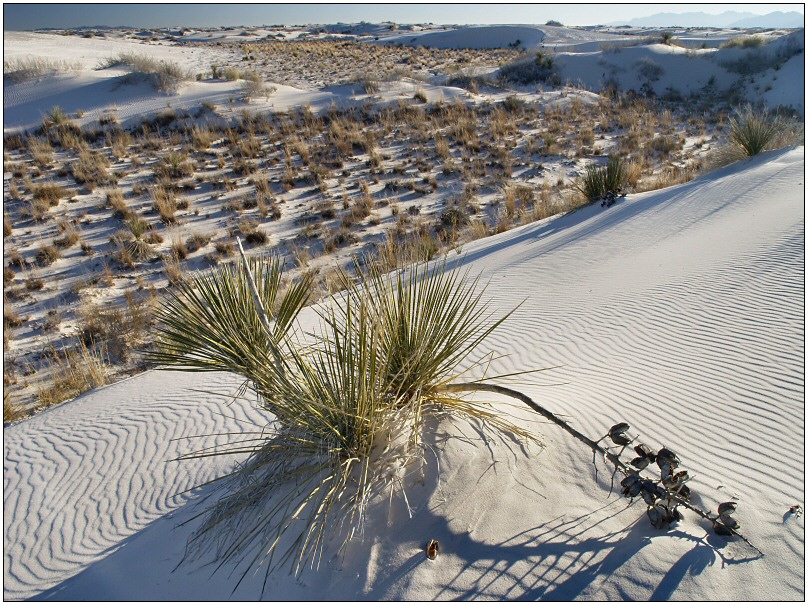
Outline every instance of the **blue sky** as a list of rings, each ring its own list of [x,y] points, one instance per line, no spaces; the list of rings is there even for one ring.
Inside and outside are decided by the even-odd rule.
[[[16,4],[4,3],[4,29],[65,28],[87,25],[123,25],[146,28],[177,26],[204,27],[235,25],[283,25],[317,23],[394,21],[400,23],[480,24],[491,23],[544,23],[552,18],[567,25],[594,25],[662,13],[703,12],[715,15],[730,10],[760,14],[778,11],[795,11],[804,14],[804,4],[535,4],[395,4],[391,3],[357,4],[206,4],[198,3],[176,4]]]

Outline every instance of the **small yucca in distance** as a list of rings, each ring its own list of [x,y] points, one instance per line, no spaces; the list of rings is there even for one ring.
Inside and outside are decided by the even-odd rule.
[[[747,156],[755,156],[765,151],[776,147],[785,130],[785,124],[779,116],[771,114],[767,108],[757,111],[749,104],[744,107],[736,110],[734,115],[729,118],[729,131],[730,141]]]

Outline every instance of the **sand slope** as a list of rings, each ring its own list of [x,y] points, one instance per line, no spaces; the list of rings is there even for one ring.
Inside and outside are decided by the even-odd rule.
[[[596,483],[590,456],[582,446],[554,428],[528,419],[544,436],[546,449],[526,451],[498,440],[483,440],[472,426],[443,424],[429,441],[443,474],[439,486],[432,475],[407,493],[415,512],[409,520],[400,502],[372,508],[363,541],[354,542],[343,558],[327,558],[321,570],[297,580],[280,572],[269,580],[265,598],[483,599],[599,599],[798,600],[804,598],[804,520],[786,517],[789,506],[804,502],[804,147],[765,154],[671,189],[630,196],[609,209],[592,206],[561,218],[550,219],[467,245],[454,262],[490,279],[489,293],[504,310],[526,301],[490,342],[494,350],[509,355],[492,369],[497,372],[561,365],[522,388],[594,438],[616,421],[627,420],[647,444],[673,448],[693,475],[694,500],[706,509],[735,496],[745,535],[767,554],[760,560],[743,543],[716,537],[692,515],[668,532],[655,531],[646,521],[643,505],[608,495],[608,474],[602,466]],[[190,526],[176,527],[195,511],[179,493],[227,468],[227,461],[168,463],[177,454],[201,446],[170,438],[235,429],[259,415],[243,403],[226,408],[223,398],[191,391],[193,387],[222,392],[236,383],[222,375],[197,376],[153,371],[91,393],[4,430],[4,597],[82,599],[225,599],[233,586],[225,573],[178,565]],[[261,593],[261,576],[247,579],[232,597],[252,600]],[[431,537],[440,540],[444,551],[435,562],[426,561],[422,548]]]

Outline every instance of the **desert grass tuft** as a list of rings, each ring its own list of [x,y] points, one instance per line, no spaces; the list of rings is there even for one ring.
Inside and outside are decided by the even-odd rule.
[[[108,365],[102,356],[93,352],[85,346],[81,345],[76,349],[59,351],[53,350],[52,355],[53,360],[47,370],[50,374],[50,378],[46,384],[39,387],[36,394],[37,398],[41,404],[48,406],[66,401],[96,387],[106,384],[108,373]]]

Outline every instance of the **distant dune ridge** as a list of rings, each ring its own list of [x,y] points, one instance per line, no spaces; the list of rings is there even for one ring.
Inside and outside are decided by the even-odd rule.
[[[761,28],[795,28],[804,27],[804,15],[794,11],[785,12],[777,11],[761,15],[746,12],[726,11],[717,15],[700,12],[674,13],[660,13],[645,17],[640,17],[625,21],[610,22],[609,25],[627,25],[641,27],[671,26],[692,27]]]

